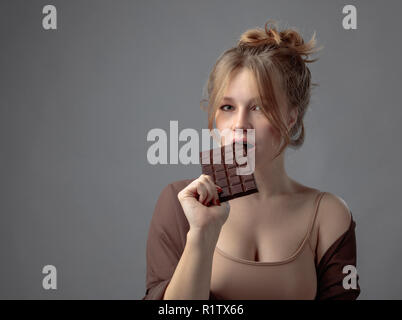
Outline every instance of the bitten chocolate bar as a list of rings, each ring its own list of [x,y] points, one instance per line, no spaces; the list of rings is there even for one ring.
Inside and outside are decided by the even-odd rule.
[[[216,185],[220,186],[222,188],[223,192],[218,193],[220,202],[226,201],[258,192],[253,174],[243,175],[237,175],[237,169],[240,165],[236,162],[235,151],[235,147],[231,148],[223,146],[222,147],[200,152],[200,161],[203,175],[204,173],[212,177]]]

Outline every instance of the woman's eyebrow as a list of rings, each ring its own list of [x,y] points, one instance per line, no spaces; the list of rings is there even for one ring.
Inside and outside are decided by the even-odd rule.
[[[248,103],[254,103],[258,101],[258,97],[254,97],[250,99]],[[236,101],[231,97],[225,97],[227,96],[223,97],[223,100],[225,100],[233,102]]]

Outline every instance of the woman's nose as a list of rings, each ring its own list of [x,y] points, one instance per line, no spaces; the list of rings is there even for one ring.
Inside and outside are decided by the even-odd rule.
[[[248,114],[246,110],[239,110],[241,111],[237,112],[234,122],[233,129],[251,129],[252,127],[249,121]]]

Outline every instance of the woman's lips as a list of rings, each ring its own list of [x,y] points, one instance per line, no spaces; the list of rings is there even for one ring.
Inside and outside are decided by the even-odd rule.
[[[238,145],[243,149],[244,155],[247,155],[249,151],[254,150],[255,147],[256,146],[250,143],[245,142],[242,140],[234,140],[233,142],[233,146],[236,151],[236,145]]]
[[[251,148],[255,147],[255,145],[249,142],[248,142],[246,138],[242,139],[235,139],[233,140],[233,144],[241,144],[247,147],[247,148]]]

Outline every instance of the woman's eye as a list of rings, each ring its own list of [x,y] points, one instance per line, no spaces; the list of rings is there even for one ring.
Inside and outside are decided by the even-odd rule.
[[[230,108],[234,108],[232,106],[228,105],[224,105],[220,107],[221,110],[226,111],[230,110]]]
[[[261,107],[259,106],[254,106],[254,110],[259,111],[261,111]]]

